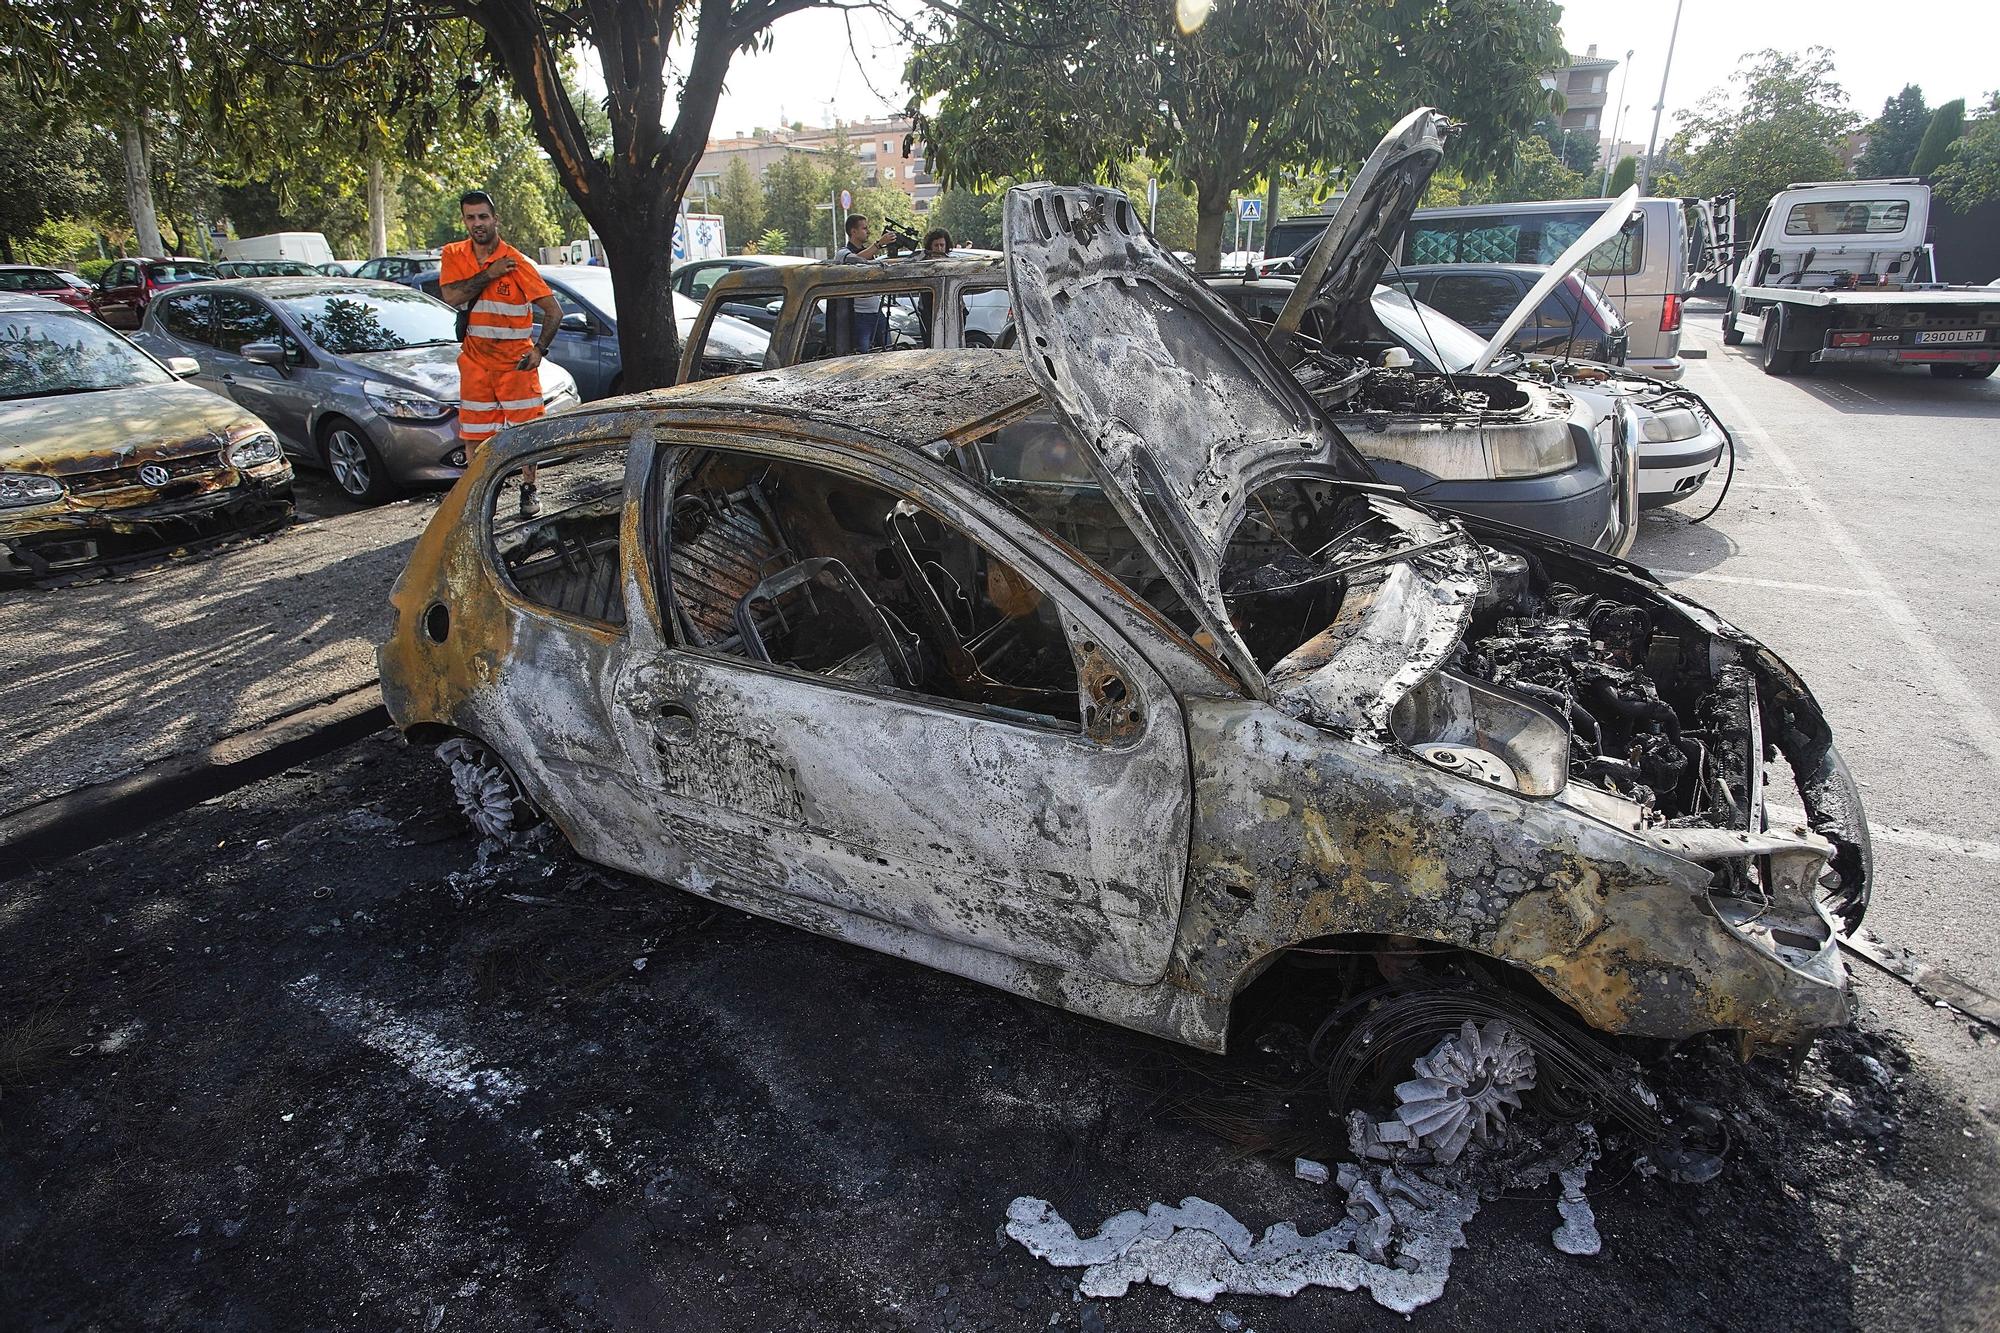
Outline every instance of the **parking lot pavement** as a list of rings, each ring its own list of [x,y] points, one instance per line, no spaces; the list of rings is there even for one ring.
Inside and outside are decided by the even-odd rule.
[[[1740,451],[1736,481],[1720,514],[1699,527],[1685,521],[1714,494],[1647,519],[1632,558],[1769,643],[1812,687],[1861,786],[1876,839],[1878,882],[1869,924],[1879,933],[2000,994],[2000,954],[1991,925],[2000,909],[2000,806],[1990,795],[2000,767],[2000,673],[1991,645],[2000,624],[2000,548],[1990,540],[1992,497],[2000,491],[2000,381],[1937,380],[1921,370],[1819,372],[1786,379],[1764,375],[1746,347],[1724,348],[1715,312],[1696,310],[1689,317],[1690,338],[1710,356],[1689,363],[1687,379],[1735,427]]]
[[[436,504],[421,498],[300,524],[276,534],[118,579],[71,587],[14,591],[0,598],[0,714],[7,718],[9,743],[0,761],[0,817],[208,746],[374,682],[374,647],[387,633],[387,593]]]

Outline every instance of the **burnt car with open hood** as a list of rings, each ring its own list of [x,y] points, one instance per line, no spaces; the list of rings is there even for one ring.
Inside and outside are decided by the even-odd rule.
[[[1233,1017],[1299,964],[1339,954],[1375,979],[1365,1011],[1333,992],[1297,1021],[1389,1022],[1470,1068],[1494,1057],[1500,1020],[1544,1063],[1535,1096],[1631,1104],[1625,1052],[1699,1033],[1734,1033],[1745,1050],[1795,1050],[1850,1014],[1836,931],[1864,910],[1871,866],[1860,803],[1812,694],[1763,646],[1616,558],[1424,507],[1380,482],[1286,365],[1187,270],[1164,256],[1123,197],[1107,189],[1031,186],[1010,191],[1004,212],[1019,349],[888,352],[754,372],[601,403],[503,433],[444,501],[394,591],[395,629],[379,653],[385,702],[406,737],[438,748],[466,814],[496,837],[546,816],[582,855],[739,908],[1211,1052],[1226,1048]],[[1327,1045],[1330,1087],[1408,1047],[1405,1041]],[[520,519],[514,493],[527,466],[539,467],[542,515]],[[1765,796],[1775,785],[1808,813],[1803,824],[1771,827]],[[1094,484],[1077,485],[1056,452],[1082,458]]]

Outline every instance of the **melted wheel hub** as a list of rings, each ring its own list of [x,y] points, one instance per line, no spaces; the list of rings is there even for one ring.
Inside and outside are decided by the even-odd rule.
[[[1428,1055],[1412,1062],[1417,1077],[1396,1086],[1397,1117],[1441,1163],[1453,1162],[1475,1138],[1485,1147],[1496,1143],[1504,1133],[1509,1112],[1522,1106],[1521,1095],[1535,1086],[1537,1064],[1527,1041],[1503,1018],[1481,1025],[1467,1018],[1456,1033],[1441,1040]]]
[[[449,770],[454,798],[467,820],[482,836],[502,839],[533,822],[532,810],[511,774],[499,760],[481,746],[459,737],[439,746],[436,753]]]

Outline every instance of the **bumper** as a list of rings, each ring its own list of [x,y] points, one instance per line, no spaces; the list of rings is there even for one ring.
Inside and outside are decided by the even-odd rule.
[[[273,531],[289,524],[293,518],[292,473],[286,466],[263,478],[246,479],[237,486],[185,499],[123,508],[73,509],[0,518],[0,578],[17,582],[105,570],[162,556],[203,550],[240,537]]]
[[[1699,436],[1689,440],[1664,443],[1643,443],[1639,446],[1640,464],[1640,508],[1653,508],[1669,504],[1693,494],[1722,456],[1726,440],[1711,422]]]
[[[1667,357],[1627,357],[1625,368],[1662,380],[1677,381],[1683,377],[1685,369],[1684,361],[1678,354]]]
[[[1553,476],[1504,480],[1436,481],[1416,470],[1376,460],[1373,464],[1385,479],[1404,486],[1420,502],[1469,516],[1503,523],[1588,548],[1612,552],[1624,534],[1618,485],[1593,467],[1584,464]]]
[[[1953,347],[1941,345],[1932,347],[1823,348],[1813,353],[1812,360],[1823,363],[1868,364],[1878,365],[1943,363],[1948,364],[1991,364],[2000,361],[2000,347]]]
[[[363,424],[380,455],[393,481],[398,485],[451,484],[463,473],[463,465],[451,461],[460,447],[455,414],[436,421],[407,421],[378,416]]]

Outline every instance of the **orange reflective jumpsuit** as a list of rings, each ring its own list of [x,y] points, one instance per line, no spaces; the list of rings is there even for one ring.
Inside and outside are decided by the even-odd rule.
[[[468,329],[458,359],[460,377],[459,434],[469,454],[505,426],[528,421],[545,414],[539,370],[516,370],[517,363],[533,346],[533,302],[552,294],[533,263],[503,239],[486,263],[511,255],[517,267],[482,288],[470,309]],[[471,239],[446,244],[442,252],[440,282],[447,285],[474,277],[484,266],[475,255]]]

